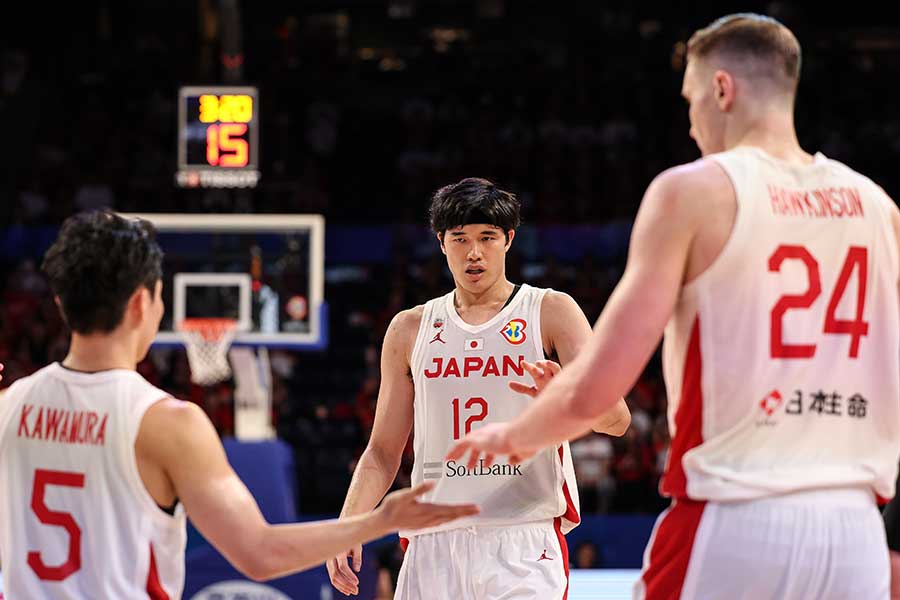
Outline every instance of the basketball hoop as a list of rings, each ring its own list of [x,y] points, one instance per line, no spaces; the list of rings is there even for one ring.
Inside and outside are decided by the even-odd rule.
[[[223,318],[188,318],[181,321],[179,328],[186,349],[191,372],[191,380],[198,385],[206,386],[221,382],[229,378],[232,372],[228,360],[228,350],[237,332],[238,320]]]

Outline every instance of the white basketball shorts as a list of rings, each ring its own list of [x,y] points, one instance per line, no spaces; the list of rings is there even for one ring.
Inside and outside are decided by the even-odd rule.
[[[835,489],[804,492],[757,500],[724,503],[677,500],[658,518],[644,557],[644,569],[634,591],[634,600],[888,600],[890,580],[889,558],[884,524],[872,493],[861,489]]]
[[[416,536],[410,539],[398,579],[394,600],[565,600],[568,589],[568,550],[557,520],[502,527],[483,526],[467,527]]]

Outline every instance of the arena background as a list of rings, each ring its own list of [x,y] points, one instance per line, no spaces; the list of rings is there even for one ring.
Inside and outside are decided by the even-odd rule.
[[[400,0],[280,2],[198,1],[113,2],[109,0],[63,4],[16,3],[22,17],[5,20],[0,85],[0,361],[6,365],[2,387],[65,355],[68,338],[37,265],[63,219],[81,209],[106,206],[126,212],[248,213],[314,213],[326,216],[325,295],[329,305],[329,345],[322,351],[274,351],[273,416],[281,444],[256,449],[250,459],[234,440],[233,386],[198,387],[190,382],[184,351],[155,350],[139,369],[153,383],[206,409],[236,460],[262,460],[287,469],[283,488],[266,492],[271,473],[249,482],[272,519],[336,516],[373,421],[380,347],[386,325],[396,312],[446,292],[452,285],[443,257],[424,225],[428,197],[435,188],[467,176],[488,177],[520,196],[525,223],[510,255],[509,278],[569,292],[595,321],[622,271],[631,223],[645,187],[659,170],[699,156],[688,134],[686,107],[679,95],[685,42],[690,33],[729,11],[753,10],[779,18],[795,31],[805,51],[796,120],[801,143],[870,175],[894,198],[900,197],[900,114],[896,100],[900,75],[900,21],[887,13],[795,2],[731,3],[538,2],[522,0]],[[573,575],[572,597],[620,597],[637,567],[654,518],[668,504],[656,491],[668,447],[666,399],[657,356],[627,398],[634,422],[621,440],[595,434],[572,444],[585,521],[569,538],[574,569],[602,569]],[[255,85],[259,91],[259,184],[247,189],[182,188],[175,184],[178,91],[181,85]],[[395,536],[368,547],[364,598],[387,598],[401,558]],[[189,587],[236,577],[193,531],[189,556]],[[324,568],[275,586],[295,598],[332,598]],[[394,486],[408,486],[409,452]]]

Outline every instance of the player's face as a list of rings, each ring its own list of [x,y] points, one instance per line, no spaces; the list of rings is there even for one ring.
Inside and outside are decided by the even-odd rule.
[[[501,277],[505,275],[505,257],[515,232],[508,232],[509,240],[500,227],[484,224],[471,224],[447,230],[443,236],[442,250],[447,257],[449,267],[457,285],[470,292],[477,293],[488,289]]]
[[[724,151],[725,114],[721,111],[715,97],[716,89],[712,70],[697,59],[692,59],[687,62],[682,89],[682,95],[689,104],[690,136],[694,139],[703,155]]]

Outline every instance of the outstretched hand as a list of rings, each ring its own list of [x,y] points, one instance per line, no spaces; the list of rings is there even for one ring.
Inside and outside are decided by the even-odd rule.
[[[357,575],[360,571],[362,567],[362,545],[356,545],[351,549],[341,553],[329,560],[326,564],[327,569],[332,585],[339,591],[347,596],[358,595],[359,591],[359,579]],[[352,570],[351,568],[348,559],[352,559]]]
[[[509,382],[510,389],[516,392],[527,395],[531,397],[536,397],[561,370],[561,366],[557,363],[551,360],[540,360],[533,363],[522,361],[523,368],[531,375],[535,385],[529,386],[517,381],[513,381]]]
[[[460,460],[470,451],[467,467],[471,469],[476,467],[480,458],[484,455],[484,468],[492,465],[496,455],[509,455],[509,464],[513,465],[520,464],[535,454],[535,451],[524,451],[520,449],[513,448],[509,441],[509,423],[500,423],[487,425],[474,431],[455,443],[446,456],[446,460]]]
[[[420,502],[419,497],[433,489],[435,482],[425,482],[414,487],[394,492],[388,495],[377,510],[380,517],[390,531],[406,529],[420,529],[434,526],[463,517],[478,514],[479,509],[475,504],[454,505]]]

